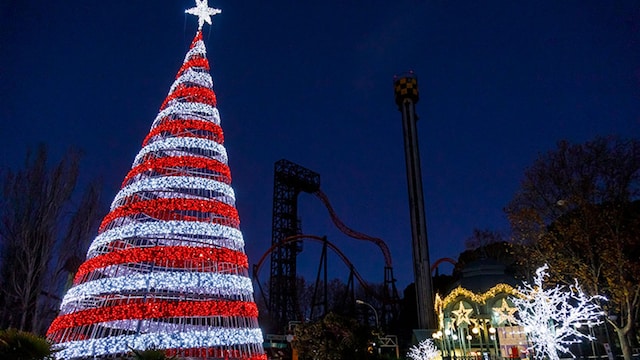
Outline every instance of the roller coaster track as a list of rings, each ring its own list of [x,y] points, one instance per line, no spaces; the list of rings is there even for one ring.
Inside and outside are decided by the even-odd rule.
[[[390,251],[387,245],[382,239],[370,236],[352,229],[345,225],[339,218],[331,205],[327,196],[320,190],[313,193],[324,205],[327,209],[334,225],[344,234],[354,239],[368,241],[372,242],[380,248],[383,254],[385,263],[385,267],[390,268],[392,267],[392,260]]]
[[[334,225],[343,233],[350,238],[372,242],[381,249],[384,259],[384,285],[382,289],[382,294],[372,296],[380,299],[383,305],[382,314],[383,321],[394,317],[397,312],[397,307],[399,300],[393,274],[392,261],[389,249],[383,240],[355,231],[347,226],[340,220],[325,194],[320,189],[320,175],[283,158],[274,164],[274,193],[271,247],[260,262],[260,266],[268,254],[271,259],[271,272],[269,286],[268,308],[276,328],[284,328],[288,322],[299,317],[296,313],[299,306],[296,291],[297,276],[296,271],[297,256],[302,250],[300,237],[292,241],[287,241],[301,234],[300,222],[297,212],[297,198],[300,191],[312,194],[319,198],[327,209]],[[367,292],[366,282],[354,271],[350,261],[332,244],[332,248],[352,270],[350,278],[355,275],[357,280]],[[326,263],[326,249],[329,245],[325,239],[322,258]]]
[[[378,295],[373,291],[372,291],[367,283],[357,271],[351,262],[343,252],[334,244],[326,240],[326,238],[314,235],[308,235],[303,234],[292,236],[287,238],[279,244],[276,244],[270,247],[253,267],[253,279],[260,285],[258,278],[259,278],[259,273],[266,258],[275,250],[279,247],[302,240],[311,240],[323,243],[326,241],[327,247],[333,250],[354,275],[358,282],[368,294],[375,297]],[[262,294],[263,298],[264,294]]]

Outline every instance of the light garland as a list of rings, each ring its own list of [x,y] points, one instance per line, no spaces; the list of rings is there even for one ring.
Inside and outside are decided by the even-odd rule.
[[[225,247],[234,250],[242,250],[244,247],[244,242],[242,234],[238,229],[221,224],[184,221],[168,221],[166,222],[134,223],[107,230],[96,237],[89,247],[87,254],[87,258],[91,258],[99,254],[98,249],[110,243],[121,239],[125,239],[137,237],[148,238],[154,238],[154,242],[158,245],[175,246],[183,245],[192,246],[212,246]],[[174,237],[183,236],[189,237],[189,239],[180,239],[166,238],[168,233]],[[193,236],[201,236],[195,240]]]
[[[159,152],[170,152],[183,153],[190,149],[204,150],[213,153],[210,154],[212,158],[222,163],[227,164],[228,161],[226,149],[220,144],[211,140],[196,138],[165,138],[143,147],[134,159],[134,166],[140,164],[142,160],[147,154]]]
[[[224,138],[222,130],[220,126],[213,123],[201,120],[193,120],[181,119],[179,120],[167,121],[160,124],[157,127],[153,128],[143,141],[142,145],[146,146],[151,139],[163,133],[167,132],[174,136],[180,133],[182,137],[197,137],[204,138],[223,144]],[[205,132],[211,133],[208,135],[194,134],[192,131]]]
[[[111,205],[110,209],[112,210],[121,205],[125,199],[135,194],[145,192],[173,191],[185,189],[194,190],[202,189],[208,191],[210,194],[217,193],[221,194],[212,198],[232,206],[235,206],[235,192],[228,184],[215,180],[198,177],[188,176],[173,176],[171,177],[148,178],[137,181],[122,188],[116,195]]]
[[[152,171],[167,176],[181,176],[188,174],[195,173],[195,169],[206,169],[212,173],[207,176],[214,176],[219,180],[227,184],[231,183],[231,178],[230,171],[227,165],[217,160],[191,156],[176,156],[174,157],[151,158],[136,166],[130,170],[123,181],[123,187],[127,185],[131,179],[147,171]],[[202,173],[200,177],[206,176]],[[181,171],[176,170],[181,168]]]
[[[160,271],[152,273],[129,275],[110,278],[104,278],[81,283],[69,289],[61,304],[61,310],[68,309],[67,304],[80,302],[85,298],[89,298],[103,294],[136,291],[146,291],[150,289],[157,291],[166,291],[178,293],[205,294],[212,296],[222,296],[249,295],[253,293],[251,281],[248,277],[228,274],[211,273],[177,272]]]
[[[132,301],[128,299],[122,299],[120,304],[97,308],[83,310],[59,316],[53,321],[47,333],[49,335],[67,328],[96,324],[117,320],[128,320],[183,317],[201,317],[224,316],[250,317],[257,318],[259,312],[254,302],[221,300],[199,301],[174,301],[150,299],[140,299]]]
[[[170,88],[169,94],[173,92],[175,88],[183,84],[197,84],[197,85],[209,88],[213,88],[213,80],[208,72],[197,71],[192,68],[188,68],[179,75],[174,82]],[[196,49],[191,49],[190,52],[194,50]],[[202,44],[202,42],[199,43]]]
[[[200,68],[208,72],[210,69],[208,61],[204,55],[197,55],[192,57],[184,63],[179,70],[177,74],[178,77],[182,75],[187,69],[192,68]],[[211,105],[215,106],[215,103],[211,103]]]
[[[152,125],[152,128],[156,126],[163,118],[199,118],[220,125],[220,118],[218,108],[206,104],[198,103],[172,103],[158,113]]]
[[[159,246],[147,248],[132,248],[110,252],[90,259],[84,262],[80,267],[74,278],[74,283],[79,283],[77,282],[89,273],[101,268],[118,264],[139,263],[153,263],[161,265],[165,264],[174,268],[188,268],[196,270],[197,269],[204,269],[212,264],[225,263],[232,264],[244,268],[248,268],[248,260],[244,252],[236,251],[224,248],[212,248],[177,246],[168,247]]]
[[[215,326],[219,326],[238,327],[258,328],[258,321],[257,317],[242,317],[214,316],[212,317],[201,317],[197,318],[189,317],[150,319],[117,320],[100,323],[100,327],[112,329],[113,332],[120,331],[116,335],[125,334],[132,331],[145,333],[162,332],[189,331],[203,331]],[[65,341],[82,340],[78,336],[78,327],[68,329],[50,336],[59,338],[59,341]],[[194,319],[204,320],[205,324],[193,324]],[[210,325],[214,323],[217,325]]]
[[[502,283],[499,283],[483,293],[477,294],[460,286],[451,291],[445,298],[439,301],[439,298],[436,298],[436,308],[446,308],[451,303],[456,301],[460,297],[464,297],[479,304],[484,304],[487,300],[495,298],[498,294],[505,293],[503,294],[518,296],[519,292],[515,288],[510,285]]]
[[[54,348],[59,351],[55,352],[55,356],[59,359],[85,358],[110,354],[127,353],[130,349],[165,348],[169,349],[174,348],[185,349],[206,347],[229,346],[240,344],[262,344],[263,338],[261,329],[238,329],[221,327],[203,331],[141,334],[129,335],[65,342],[55,345]]]
[[[144,214],[157,219],[168,220],[187,220],[219,223],[232,226],[237,228],[239,225],[239,216],[235,207],[216,200],[173,198],[159,198],[161,199],[145,200],[133,203],[125,204],[113,210],[105,216],[99,227],[99,231],[103,231],[111,222],[119,218],[139,214]],[[204,213],[208,214],[197,217],[180,213],[179,212],[191,211]]]
[[[209,88],[202,87],[196,86],[188,86],[183,84],[177,86],[175,90],[167,97],[161,106],[161,109],[165,108],[168,103],[173,101],[184,102],[193,102],[209,104],[209,105],[216,106],[217,101],[216,96],[213,90]]]

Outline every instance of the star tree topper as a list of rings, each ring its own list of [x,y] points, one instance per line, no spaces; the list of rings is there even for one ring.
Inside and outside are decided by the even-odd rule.
[[[196,7],[185,10],[185,14],[186,13],[198,16],[198,20],[199,26],[198,30],[202,29],[204,22],[207,22],[210,26],[212,23],[211,16],[218,14],[222,12],[222,10],[214,8],[210,8],[208,5],[208,0],[196,0]]]

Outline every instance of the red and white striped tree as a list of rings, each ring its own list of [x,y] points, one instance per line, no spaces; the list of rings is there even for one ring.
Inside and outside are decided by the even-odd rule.
[[[196,0],[196,7],[186,11],[199,17],[199,28],[173,84],[134,162],[99,229],[99,233],[90,246],[86,259],[75,276],[73,285],[63,298],[59,315],[50,326],[47,336],[60,351],[55,355],[61,359],[99,358],[116,358],[135,349],[161,349],[180,358],[203,359],[266,359],[262,346],[263,338],[257,321],[258,313],[253,294],[235,200],[215,95],[202,35],[202,24],[221,11],[208,7],[207,0]]]

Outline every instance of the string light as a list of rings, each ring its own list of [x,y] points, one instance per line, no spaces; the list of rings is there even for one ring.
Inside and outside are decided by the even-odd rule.
[[[205,88],[201,87],[191,87],[181,84],[175,88],[174,92],[171,93],[165,100],[161,106],[161,109],[165,108],[168,103],[177,99],[181,102],[189,101],[209,104],[215,106],[217,101],[216,96],[212,89]]]
[[[142,213],[156,219],[167,220],[178,220],[189,219],[195,221],[203,221],[214,222],[232,226],[237,228],[239,225],[239,219],[236,208],[222,202],[215,200],[210,200],[179,198],[160,198],[162,199],[145,200],[120,206],[107,214],[100,225],[99,230],[103,231],[109,223],[118,218]],[[180,213],[180,212],[195,211],[209,213],[209,215],[201,217],[197,217]]]
[[[140,263],[148,263],[169,264],[174,268],[189,268],[196,272],[199,269],[206,269],[207,265],[211,263],[226,263],[236,265],[244,268],[248,268],[248,261],[245,253],[224,248],[203,248],[178,246],[165,247],[161,246],[146,248],[132,248],[110,252],[90,259],[83,263],[78,270],[74,279],[74,283],[76,283],[89,273],[101,268],[119,264]]]
[[[154,127],[165,118],[197,118],[212,122],[219,125],[220,121],[219,112],[216,107],[207,104],[197,103],[182,103],[177,102],[170,104],[164,109],[159,112],[151,127]]]
[[[224,138],[222,130],[220,126],[210,122],[199,120],[192,120],[182,119],[180,120],[168,121],[161,123],[151,131],[143,141],[143,146],[146,146],[150,140],[162,133],[169,133],[174,136],[178,135],[185,136],[201,137],[215,141],[221,144],[224,142]],[[205,135],[201,134],[203,133],[208,133]]]
[[[88,249],[87,258],[91,258],[100,254],[99,249],[110,243],[121,239],[136,238],[155,238],[154,242],[158,245],[167,246],[208,246],[225,247],[234,250],[242,250],[244,247],[244,241],[241,233],[238,229],[225,225],[213,223],[207,223],[187,221],[168,221],[164,222],[140,223],[127,224],[117,228],[110,229],[98,235]],[[193,237],[198,235],[198,239]]]
[[[118,304],[92,309],[83,310],[57,317],[52,323],[47,333],[48,334],[72,327],[96,324],[117,320],[149,319],[154,318],[185,317],[235,316],[256,318],[258,314],[257,306],[253,302],[239,301],[171,301],[151,299],[139,299],[133,300],[121,299]]]
[[[110,293],[126,293],[130,291],[147,291],[152,288],[155,292],[162,291],[177,293],[205,294],[211,296],[231,296],[252,294],[252,283],[248,277],[228,274],[160,271],[146,274],[129,274],[122,276],[98,279],[78,284],[69,289],[62,302],[61,309],[68,304],[80,302],[84,299]]]
[[[213,88],[213,80],[208,72],[196,71],[192,68],[188,68],[178,76],[177,76],[176,80],[169,90],[169,94],[173,92],[178,86],[189,83],[209,88]],[[190,50],[190,52],[200,50],[195,48]],[[197,42],[203,47],[205,45],[201,42]]]
[[[142,148],[135,158],[134,162],[134,166],[140,164],[142,160],[147,154],[154,153],[175,152],[174,156],[185,153],[191,149],[202,153],[203,150],[207,151],[206,155],[210,155],[216,160],[222,163],[226,164],[228,160],[226,150],[222,145],[214,141],[196,138],[182,138],[165,138],[148,145]]]
[[[227,165],[217,160],[191,156],[173,156],[175,157],[149,158],[139,165],[130,170],[123,181],[123,186],[125,186],[135,177],[146,171],[152,171],[158,174],[168,176],[179,176],[188,174],[191,175],[197,172],[193,169],[202,169],[207,170],[210,174],[209,176],[213,177],[227,184],[231,183],[231,178],[230,171]]]
[[[499,294],[503,293],[509,295],[518,296],[519,292],[515,288],[508,284],[500,283],[483,293],[477,294],[460,286],[451,291],[444,299],[440,300],[440,298],[436,296],[436,308],[446,308],[451,303],[456,301],[460,297],[464,297],[470,299],[470,300],[479,304],[483,304],[488,300],[495,298]]]
[[[172,177],[150,178],[142,179],[121,189],[116,196],[111,205],[111,209],[115,208],[131,195],[138,193],[146,192],[175,191],[184,189],[195,190],[201,189],[206,190],[208,194],[219,194],[219,196],[214,196],[215,199],[223,202],[229,205],[235,205],[235,192],[229,185],[219,181],[199,177],[189,176],[174,176]]]
[[[158,348],[192,348],[226,346],[234,344],[262,344],[263,337],[260,329],[240,329],[219,327],[204,331],[180,332],[126,335],[86,340],[63,342],[58,345],[61,350],[54,355],[60,359],[70,359],[84,357],[88,354],[95,356],[129,352],[131,348],[136,349],[145,349],[151,346]]]

